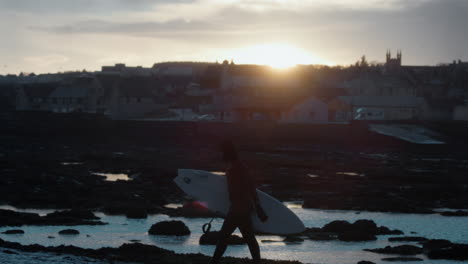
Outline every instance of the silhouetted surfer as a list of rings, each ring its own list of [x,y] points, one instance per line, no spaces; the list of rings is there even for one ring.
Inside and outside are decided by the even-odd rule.
[[[236,228],[239,228],[242,235],[247,243],[253,259],[253,263],[260,263],[260,251],[259,246],[254,234],[251,219],[251,215],[255,210],[262,221],[266,221],[267,217],[260,206],[253,180],[250,176],[247,168],[238,158],[237,152],[232,142],[228,141],[223,141],[220,145],[220,150],[223,154],[223,158],[227,163],[227,168],[226,173],[230,203],[230,208],[219,234],[219,239],[212,259],[209,263],[213,264],[218,263],[221,257],[224,253],[227,247],[227,240]]]

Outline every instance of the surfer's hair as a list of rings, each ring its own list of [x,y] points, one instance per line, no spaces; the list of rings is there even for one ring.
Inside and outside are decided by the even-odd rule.
[[[230,161],[235,160],[238,158],[237,151],[232,141],[230,140],[224,140],[219,144],[219,148],[222,153],[223,153],[223,157],[226,161]]]

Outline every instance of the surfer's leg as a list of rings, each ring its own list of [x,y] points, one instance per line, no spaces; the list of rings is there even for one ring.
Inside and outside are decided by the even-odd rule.
[[[230,235],[233,233],[237,226],[234,220],[230,218],[229,219],[229,214],[228,216],[225,220],[221,229],[219,232],[219,236],[216,248],[213,257],[210,262],[210,264],[217,264],[224,253],[227,247],[227,241]]]
[[[252,225],[250,221],[250,217],[249,217],[240,225],[239,226],[240,232],[241,230],[242,235],[248,246],[251,254],[252,255],[253,263],[260,263],[260,249],[257,241],[255,237]]]

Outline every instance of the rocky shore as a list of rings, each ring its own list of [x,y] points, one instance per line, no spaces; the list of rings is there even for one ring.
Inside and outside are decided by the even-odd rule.
[[[163,264],[178,263],[205,264],[209,262],[210,257],[200,254],[177,254],[172,251],[167,250],[154,246],[141,244],[137,243],[125,244],[117,248],[85,249],[73,246],[67,246],[47,247],[39,245],[22,245],[18,243],[8,242],[0,239],[0,248],[5,248],[23,251],[26,252],[44,252],[62,254],[67,254],[86,257],[106,261],[112,263],[116,261],[121,261],[135,263],[165,263]],[[229,257],[225,257],[224,261],[235,264],[250,263],[252,260]],[[286,261],[264,260],[263,263],[268,264],[300,264],[300,262],[294,261]]]
[[[90,209],[103,211],[109,214],[122,214],[131,217],[144,218],[146,214],[164,212],[168,214],[181,215],[178,211],[164,208],[165,204],[183,201],[183,195],[172,181],[178,168],[196,168],[218,171],[225,169],[215,146],[219,140],[226,137],[234,138],[239,147],[242,157],[250,167],[260,188],[278,198],[285,200],[304,200],[304,208],[313,208],[414,213],[432,213],[434,208],[468,209],[468,178],[464,177],[468,166],[468,158],[461,131],[468,130],[465,125],[452,130],[448,130],[449,125],[430,124],[434,130],[439,130],[446,145],[416,145],[370,132],[364,124],[340,125],[309,125],[239,124],[115,121],[96,119],[70,119],[58,117],[41,117],[16,116],[0,120],[0,171],[0,202],[20,207],[39,208]],[[110,182],[95,173],[115,173],[128,175],[131,180]],[[466,215],[464,211],[454,213],[446,212],[442,215]]]
[[[417,145],[369,132],[365,123],[346,125],[322,125],[230,124],[118,121],[99,119],[70,119],[58,117],[11,116],[0,120],[0,203],[23,208],[53,208],[61,211],[42,216],[35,214],[0,210],[0,226],[16,227],[10,232],[20,234],[20,225],[104,225],[92,212],[101,211],[109,215],[124,215],[128,218],[145,218],[150,214],[191,217],[215,217],[216,215],[198,210],[189,204],[176,208],[166,204],[183,204],[187,197],[172,183],[178,168],[195,168],[223,172],[224,166],[215,146],[222,138],[233,138],[239,147],[242,158],[249,166],[260,189],[284,201],[303,201],[303,208],[332,209],[426,214],[438,212],[445,217],[466,217],[468,207],[468,179],[465,175],[468,168],[468,153],[463,139],[468,126],[456,126],[452,124],[426,124],[438,132],[445,145]],[[207,257],[195,254],[183,255],[155,247],[136,243],[123,245],[119,248],[85,249],[73,247],[47,247],[39,245],[27,246],[0,240],[0,247],[24,251],[63,253],[116,261],[127,261],[173,263],[207,263]],[[352,223],[336,221],[322,227],[309,228],[305,233],[283,238],[285,243],[300,243],[305,239],[315,240],[370,241],[383,234],[402,234],[397,230],[381,227],[365,220]],[[429,243],[403,248],[390,248],[381,250],[420,250],[412,247],[421,247],[428,258],[468,259],[461,252],[467,248],[464,244],[430,242],[423,238],[409,237],[398,242]],[[128,176],[125,180],[110,181],[101,175],[107,173]],[[246,260],[229,258],[230,263],[247,263]],[[435,212],[434,208],[445,208]],[[208,239],[205,244],[214,243]]]

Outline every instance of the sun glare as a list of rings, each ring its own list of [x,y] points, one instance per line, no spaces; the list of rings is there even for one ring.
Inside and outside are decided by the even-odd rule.
[[[249,46],[231,51],[228,56],[232,58],[237,64],[254,64],[267,65],[279,69],[284,69],[292,67],[298,64],[329,64],[321,59],[312,55],[305,50],[286,44],[263,44],[261,45]]]

